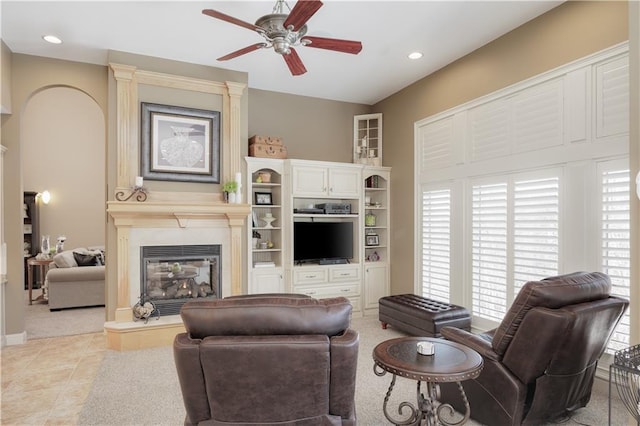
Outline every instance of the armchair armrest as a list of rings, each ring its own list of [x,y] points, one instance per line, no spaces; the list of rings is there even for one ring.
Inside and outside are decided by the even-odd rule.
[[[357,361],[359,348],[359,334],[354,330],[348,329],[341,335],[331,337],[331,371],[330,408],[330,414],[342,416],[343,421],[343,425],[356,425],[355,400],[354,398],[356,383]]]
[[[452,327],[442,327],[441,334],[448,340],[462,344],[476,351],[484,358],[496,361],[500,361],[501,357],[493,350],[490,337],[491,337],[492,333],[480,334],[474,334],[458,328]]]

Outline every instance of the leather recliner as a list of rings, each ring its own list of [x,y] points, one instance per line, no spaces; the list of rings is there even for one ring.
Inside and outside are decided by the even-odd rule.
[[[237,425],[241,424],[316,425],[356,425],[355,396],[356,373],[359,339],[357,332],[349,328],[352,307],[347,298],[318,299],[274,294],[237,297],[207,301],[189,301],[180,309],[186,332],[177,335],[174,341],[174,357],[186,411],[185,425]]]
[[[470,405],[472,419],[488,425],[538,424],[550,421],[586,405],[589,401],[598,360],[605,350],[607,343],[628,305],[628,301],[610,295],[611,283],[607,275],[598,272],[590,273],[580,272],[526,283],[518,294],[499,327],[488,332],[476,335],[462,330],[448,327],[441,330],[446,339],[468,346],[480,353],[484,361],[484,367],[479,377],[462,383]],[[442,384],[440,402],[451,404],[459,411],[464,411],[460,392],[455,384]]]

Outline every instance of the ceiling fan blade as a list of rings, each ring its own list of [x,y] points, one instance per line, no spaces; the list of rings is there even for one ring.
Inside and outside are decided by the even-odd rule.
[[[256,31],[263,31],[262,28],[250,23],[243,21],[239,19],[211,9],[203,9],[202,13],[211,17],[225,21],[248,29]]]
[[[258,49],[266,47],[268,45],[265,43],[261,42],[246,47],[233,52],[219,58],[216,59],[219,61],[223,61],[235,58],[236,57],[249,53]]]
[[[290,70],[292,75],[296,76],[301,75],[307,72],[305,67],[297,53],[292,47],[289,54],[284,54],[282,55],[286,63]]]
[[[283,24],[284,28],[288,28],[289,26],[293,26],[293,31],[298,31],[317,11],[323,4],[320,0],[298,0],[286,19]]]
[[[337,51],[345,53],[358,54],[362,49],[362,43],[358,41],[319,37],[309,36],[304,36],[301,41],[309,41],[310,43],[304,46]]]

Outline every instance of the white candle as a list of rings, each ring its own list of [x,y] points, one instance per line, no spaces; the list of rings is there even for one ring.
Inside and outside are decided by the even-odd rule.
[[[143,177],[139,176],[136,176],[135,181],[135,187],[142,187],[143,185]]]
[[[240,186],[242,181],[242,177],[240,172],[237,172],[235,175],[235,181],[237,182],[238,186],[239,188]]]

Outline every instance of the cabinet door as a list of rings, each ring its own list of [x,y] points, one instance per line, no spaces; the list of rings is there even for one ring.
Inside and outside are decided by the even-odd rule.
[[[355,198],[359,197],[359,191],[361,184],[360,173],[360,169],[342,168],[329,168],[329,195],[337,197],[351,197]]]
[[[327,168],[323,167],[304,166],[300,167],[294,166],[292,170],[292,191],[294,196],[316,196],[321,197],[326,195],[328,190],[327,183],[328,181]]]
[[[369,264],[365,266],[364,288],[365,300],[365,309],[378,309],[378,302],[380,298],[388,295],[387,264]]]
[[[279,268],[273,270],[254,272],[252,276],[252,280],[250,285],[249,294],[272,293],[284,293],[285,291],[283,284],[282,272]]]

